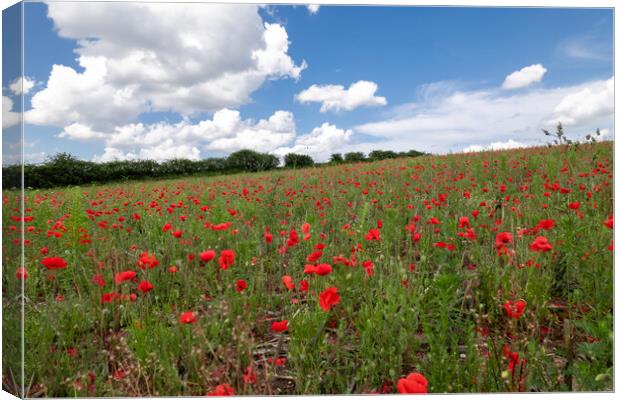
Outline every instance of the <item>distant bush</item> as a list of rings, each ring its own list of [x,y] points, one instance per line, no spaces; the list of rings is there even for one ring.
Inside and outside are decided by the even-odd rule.
[[[310,156],[301,154],[289,153],[284,156],[285,167],[296,168],[308,167],[314,165],[314,160]]]

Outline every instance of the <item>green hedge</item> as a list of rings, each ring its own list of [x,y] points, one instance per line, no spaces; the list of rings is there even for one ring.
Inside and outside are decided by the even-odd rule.
[[[212,158],[196,161],[184,159],[175,159],[160,163],[150,160],[118,161],[99,163],[81,160],[67,153],[60,153],[41,164],[24,164],[23,169],[26,188],[46,188],[152,178],[158,178],[202,174],[220,174],[249,171],[254,172],[271,170],[278,167],[279,159],[274,155],[247,150],[241,150],[230,154],[227,158]],[[338,164],[344,162],[361,162],[400,157],[412,157],[425,154],[414,150],[399,153],[378,150],[370,153],[367,159],[363,153],[347,153],[344,158],[339,154],[332,155],[329,164]],[[9,165],[2,168],[2,189],[21,188],[22,165]],[[285,168],[296,168],[316,165],[310,156],[291,153],[285,156]]]

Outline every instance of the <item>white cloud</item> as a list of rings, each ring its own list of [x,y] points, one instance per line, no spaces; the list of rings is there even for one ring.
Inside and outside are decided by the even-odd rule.
[[[292,113],[284,111],[277,111],[267,119],[262,119],[256,122],[248,119],[242,120],[237,110],[222,109],[214,114],[212,119],[192,123],[186,120],[176,123],[161,122],[153,124],[134,123],[115,127],[113,131],[108,133],[97,132],[87,127],[74,124],[70,130],[66,128],[61,136],[77,139],[103,140],[105,147],[104,153],[93,159],[97,161],[109,161],[115,159],[151,159],[159,161],[176,158],[200,159],[200,149],[214,151],[231,152],[244,148],[248,148],[264,152],[270,152],[281,146],[285,145],[295,138],[295,125]]]
[[[12,111],[13,107],[13,101],[8,97],[2,95],[2,130],[18,124],[20,121],[20,114],[16,112]]]
[[[262,152],[268,152],[281,156],[293,152],[311,155],[315,160],[326,161],[333,149],[348,144],[354,131],[340,129],[330,123],[324,123],[307,134],[296,136],[296,128],[293,114],[287,111],[276,111],[269,118],[256,121],[249,119],[241,119],[239,111],[224,109],[215,113],[212,119],[193,123],[186,120],[174,124],[163,122],[152,124],[129,124],[117,127],[112,132],[105,134],[104,142],[105,148],[103,153],[92,158],[99,162],[115,160],[151,159],[161,161],[176,158],[184,158],[196,160],[201,158],[201,150],[230,153],[242,149],[250,149]],[[70,130],[64,129],[68,137],[84,139],[101,140],[99,132],[92,132],[89,128],[85,128],[83,133],[78,133],[79,125]]]
[[[608,95],[611,80],[587,82],[579,85],[546,89],[542,88],[516,93],[500,90],[442,91],[418,103],[401,105],[398,112],[383,120],[359,125],[354,128],[355,132],[377,136],[377,142],[352,145],[350,150],[367,151],[380,148],[398,151],[413,149],[437,153],[459,151],[473,144],[484,144],[514,140],[525,145],[545,144],[547,140],[541,132],[541,128],[554,129],[559,106],[562,113],[575,121],[566,132],[569,137],[577,139],[585,134],[594,132],[596,128],[609,129],[613,137],[613,111],[607,101],[600,101]],[[569,100],[576,97],[583,98],[586,104],[576,104]]]
[[[349,111],[362,106],[382,106],[387,104],[386,97],[375,96],[378,86],[375,82],[361,80],[352,84],[346,89],[341,85],[313,85],[296,95],[296,100],[302,103],[316,102],[321,103],[321,113],[330,110],[336,111],[345,110]]]
[[[316,4],[310,4],[306,6],[310,14],[313,15],[317,14],[320,8],[320,5]]]
[[[540,64],[534,64],[523,68],[508,75],[505,79],[502,86],[505,89],[514,89],[521,88],[529,86],[534,83],[541,81],[543,77],[547,70]]]
[[[323,162],[327,160],[332,152],[348,144],[353,134],[352,130],[346,130],[340,129],[335,126],[328,123],[324,123],[319,127],[314,128],[311,133],[297,137],[292,147],[280,147],[273,152],[279,156],[283,156],[289,153],[306,154],[312,156],[315,161]]]
[[[293,114],[286,111],[277,111],[267,120],[261,120],[255,124],[250,121],[239,122],[233,131],[225,137],[217,138],[204,147],[209,150],[218,151],[231,152],[242,149],[247,148],[262,152],[270,152],[277,148],[286,144],[292,140],[295,136],[295,126]]]
[[[522,143],[517,142],[511,139],[507,140],[509,141],[503,142],[494,142],[487,145],[471,145],[462,150],[466,153],[469,152],[476,152],[494,150],[503,150],[519,148],[526,147],[526,145]]]
[[[594,119],[606,115],[613,114],[614,108],[614,96],[613,77],[606,81],[601,81],[564,96],[558,105],[554,108],[554,117],[548,122],[553,125],[559,121],[568,126],[579,124],[581,121]]]
[[[306,63],[296,64],[288,54],[289,42],[286,30],[280,25],[263,23],[256,5],[210,4],[188,3],[181,7],[172,3],[110,3],[52,2],[48,5],[48,13],[61,37],[78,40],[77,63],[85,70],[81,73],[67,66],[55,65],[52,69],[46,87],[32,97],[32,109],[26,113],[26,120],[32,124],[63,126],[79,123],[98,131],[108,131],[117,126],[135,122],[140,113],[155,111],[172,111],[187,116],[202,112],[211,112],[227,107],[237,107],[250,101],[250,95],[268,79],[292,78],[298,79]]]
[[[18,77],[9,84],[9,90],[16,95],[26,94],[30,92],[30,90],[36,85],[36,81],[28,77]]]

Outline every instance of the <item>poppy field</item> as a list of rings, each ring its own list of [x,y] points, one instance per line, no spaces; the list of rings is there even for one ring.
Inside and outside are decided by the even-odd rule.
[[[15,392],[20,383],[20,307],[24,306],[24,383],[27,396],[104,396],[397,393],[446,393],[541,391],[612,391],[613,385],[613,144],[605,142],[596,144],[422,157],[218,177],[120,182],[103,185],[26,191],[22,216],[18,191],[3,191],[3,388]],[[23,225],[24,263],[20,263]]]

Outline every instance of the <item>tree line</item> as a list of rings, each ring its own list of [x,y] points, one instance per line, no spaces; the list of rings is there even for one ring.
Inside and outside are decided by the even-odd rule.
[[[280,160],[275,155],[248,150],[239,150],[224,158],[211,158],[195,161],[184,159],[175,159],[159,163],[152,160],[129,160],[98,163],[82,160],[68,153],[59,153],[40,164],[23,164],[24,184],[25,188],[47,188],[150,178],[162,178],[192,175],[214,175],[234,173],[267,171],[279,168]],[[370,152],[367,157],[363,152],[333,153],[327,163],[317,163],[308,155],[291,153],[284,155],[284,168],[303,168],[318,165],[328,165],[375,161],[400,157],[415,157],[425,154],[415,150],[400,152],[378,150]],[[22,165],[11,165],[2,167],[2,189],[20,188],[21,184]]]

